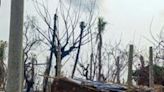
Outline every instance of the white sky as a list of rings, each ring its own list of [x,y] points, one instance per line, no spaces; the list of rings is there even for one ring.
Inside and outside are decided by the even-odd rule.
[[[150,46],[149,42],[144,39],[144,37],[151,39],[149,32],[149,26],[152,19],[153,17],[153,22],[152,31],[156,36],[156,33],[159,33],[159,31],[164,22],[164,0],[99,0],[98,6],[99,8],[100,16],[104,17],[104,21],[105,19],[108,23],[108,27],[107,25],[106,31],[104,35],[104,40],[108,42],[113,42],[118,41],[118,39],[122,38],[122,41],[124,44],[133,43],[133,41],[135,41],[134,44],[136,44],[140,47]],[[2,4],[0,8],[0,39],[3,40],[8,40],[9,31],[10,5],[10,1],[12,0],[2,0]],[[35,12],[34,9],[30,9],[30,5],[29,3],[25,3],[25,16],[32,11],[33,12]]]
[[[159,31],[164,22],[164,5],[163,7],[164,1],[162,0],[103,0],[104,2],[102,3],[101,10],[102,13],[101,14],[105,16],[105,20],[106,18],[110,24],[109,23],[108,29],[109,33],[105,35],[109,35],[111,36],[107,36],[112,40],[113,40],[117,39],[122,33],[123,42],[127,42],[127,43],[135,41],[134,45],[135,44],[139,44],[139,42],[142,42],[141,45],[148,45],[143,37],[151,38],[149,32],[149,28],[152,18],[154,18],[153,21],[152,30],[155,36],[156,34],[154,33],[159,33]]]

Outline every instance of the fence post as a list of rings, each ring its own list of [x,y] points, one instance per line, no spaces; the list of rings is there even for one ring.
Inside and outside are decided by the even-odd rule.
[[[154,82],[153,69],[153,50],[151,46],[149,49],[149,87],[152,88],[154,87]],[[154,90],[150,91],[153,92],[153,91]]]
[[[116,62],[116,66],[117,70],[116,74],[117,78],[117,83],[120,83],[120,57],[118,55]]]
[[[128,86],[128,90],[130,91],[132,84],[132,69],[133,55],[133,47],[134,49],[133,45],[130,45],[129,52],[128,65],[128,78],[127,82]]]

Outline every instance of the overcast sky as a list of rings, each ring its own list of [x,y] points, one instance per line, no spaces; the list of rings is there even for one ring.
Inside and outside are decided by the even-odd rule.
[[[153,17],[153,20],[152,31],[155,36],[158,32],[159,34],[160,29],[164,23],[164,0],[98,0],[97,6],[99,7],[94,9],[98,11],[99,11],[100,16],[104,17],[104,20],[108,22],[108,24],[106,28],[106,31],[104,35],[104,40],[107,42],[114,42],[119,40],[121,36],[123,44],[133,43],[138,45],[140,47],[147,46],[151,45],[149,43],[144,37],[151,39],[149,32],[149,26],[152,19]],[[0,9],[0,39],[3,40],[8,40],[9,30],[10,10],[10,1],[12,0],[2,0],[2,3]],[[32,10],[30,7],[31,4],[25,2],[25,15],[32,12],[35,12],[33,8]],[[82,1],[84,6],[87,6],[86,0],[84,0]],[[76,2],[74,2],[75,7],[76,6]],[[55,0],[52,0],[52,2],[55,2]],[[52,4],[52,6],[54,5],[56,4]],[[29,1],[31,0],[26,0]],[[72,0],[75,1],[77,0]]]
[[[145,39],[146,38],[151,40],[152,39],[150,35],[150,24],[153,18],[152,28],[152,32],[154,36],[158,36],[156,35],[159,34],[160,30],[164,24],[164,0],[98,0],[95,10],[95,11],[99,11],[99,16],[105,17],[104,18],[104,20],[108,23],[105,30],[104,35],[104,42],[109,43],[113,43],[117,42],[121,38],[123,46],[124,45],[131,43],[136,45],[138,49],[144,50],[146,48],[151,45],[150,42]],[[10,4],[11,0],[0,0],[2,1],[0,9],[0,40],[4,40],[8,41],[9,37],[9,31],[10,11]],[[24,0],[25,2],[25,12],[24,16],[26,16],[29,14],[36,15],[35,9],[31,6],[34,5],[29,2],[32,0]],[[55,11],[55,7],[57,6],[56,0],[46,0],[49,1],[51,5],[49,7],[50,11]],[[87,7],[88,5],[88,0],[81,0],[83,5],[83,6]],[[77,5],[77,0],[73,0],[73,4],[75,8],[79,5]],[[65,1],[69,1],[67,0],[62,0]],[[84,8],[84,12],[86,12],[85,10]],[[81,55],[85,55],[87,54],[83,54]]]

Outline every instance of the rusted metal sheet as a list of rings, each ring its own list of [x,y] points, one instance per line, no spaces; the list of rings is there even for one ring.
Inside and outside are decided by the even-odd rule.
[[[119,85],[115,84],[111,84],[103,83],[95,81],[84,80],[76,79],[60,78],[55,78],[51,87],[51,92],[125,92],[126,89],[123,87]]]

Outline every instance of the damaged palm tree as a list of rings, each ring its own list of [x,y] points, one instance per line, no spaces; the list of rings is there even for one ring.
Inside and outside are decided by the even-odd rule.
[[[78,62],[80,51],[82,42],[82,38],[85,27],[85,23],[82,21],[80,24],[80,28],[81,30],[79,38],[80,36],[79,41],[79,43],[77,53],[75,62],[72,74],[72,79],[74,76],[75,70]]]
[[[102,68],[102,63],[101,58],[102,52],[101,54],[102,49],[102,45],[103,43],[102,38],[102,34],[105,28],[106,22],[102,19],[104,18],[99,17],[101,18],[98,18],[98,31],[96,40],[98,41],[98,48],[97,46],[98,54],[98,67],[99,65],[98,69],[99,67],[98,72],[98,81],[102,80],[101,79],[101,78],[102,72],[101,74]]]
[[[6,41],[2,41],[1,39],[0,44],[0,88],[2,88],[2,90],[5,86],[5,80],[6,74],[5,69],[4,58],[4,54],[6,45]]]

